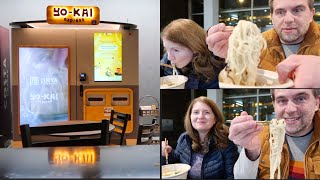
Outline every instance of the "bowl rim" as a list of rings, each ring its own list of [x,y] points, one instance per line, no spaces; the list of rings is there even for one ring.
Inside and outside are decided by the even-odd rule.
[[[170,164],[164,165],[161,167],[176,165],[184,165],[188,167],[187,170],[188,171],[182,172],[178,172],[180,173],[169,176],[162,176],[162,175],[161,173],[161,178],[164,178],[162,177],[167,178],[172,178],[180,175],[185,173],[189,173],[188,172],[191,168],[192,167],[188,164],[182,163],[173,163],[175,164]],[[162,173],[162,168],[161,171]]]
[[[183,75],[177,75],[175,76],[182,77],[184,78],[183,82],[177,85],[175,85],[167,87],[161,87],[161,79],[163,79],[169,76],[172,77],[175,75],[166,75],[168,76],[164,76],[160,77],[160,89],[171,89],[181,85],[182,84],[187,82],[188,81],[188,77],[187,77]]]
[[[269,85],[259,86],[252,86],[238,85],[221,82],[219,80],[219,88],[223,89],[236,88],[253,88],[258,89],[256,88],[263,89],[280,88],[290,88],[294,86],[294,83],[292,79],[288,78],[286,82],[282,84],[267,86]],[[268,74],[271,78],[279,80],[278,79],[278,74],[276,72],[263,69],[258,69],[258,74],[261,75]]]

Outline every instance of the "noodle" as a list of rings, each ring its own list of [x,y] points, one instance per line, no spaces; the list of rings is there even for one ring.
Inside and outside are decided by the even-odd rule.
[[[281,172],[280,168],[281,154],[285,137],[285,123],[284,119],[276,120],[278,119],[273,119],[270,124],[269,126],[270,128],[270,140],[269,138],[270,146],[270,179],[274,179],[274,174],[276,170],[278,170],[277,179],[280,179],[281,177],[280,171]]]
[[[171,87],[176,85],[176,82],[168,80],[163,80],[162,82],[161,80],[160,87],[161,88],[166,88]]]
[[[162,176],[172,176],[180,173],[180,171],[178,170],[172,170],[174,171],[162,172]]]
[[[237,25],[234,29],[229,39],[229,45],[226,62],[227,62],[227,66],[223,69],[219,75],[219,81],[231,84],[252,86],[256,85],[257,72],[258,68],[259,58],[261,50],[267,47],[265,39],[263,38],[259,29],[255,24],[244,20],[240,20]]]
[[[173,64],[173,75],[176,76],[178,75],[178,72],[176,68],[175,64]]]
[[[176,68],[175,64],[172,64],[173,73],[171,74],[173,74],[173,78],[164,80],[160,82],[160,89],[165,88],[167,88],[178,85],[180,83],[178,82],[179,80],[178,76],[179,74]]]

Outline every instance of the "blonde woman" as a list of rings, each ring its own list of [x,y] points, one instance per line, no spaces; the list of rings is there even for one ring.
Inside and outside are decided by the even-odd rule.
[[[233,178],[233,168],[238,156],[237,146],[233,142],[228,139],[228,130],[224,124],[224,118],[214,101],[206,97],[202,96],[192,101],[185,115],[185,120],[184,120],[186,132],[180,135],[178,140],[176,149],[172,149],[170,146],[165,146],[165,142],[162,142],[162,156],[164,161],[165,153],[165,149],[166,147],[169,154],[168,163],[183,163],[188,164],[192,167],[188,173],[188,178],[195,179],[226,179]]]

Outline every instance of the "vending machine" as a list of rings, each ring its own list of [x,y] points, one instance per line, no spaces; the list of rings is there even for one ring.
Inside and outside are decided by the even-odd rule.
[[[28,24],[28,22],[14,22],[9,25],[15,27],[11,29],[12,45],[12,65],[13,69],[12,78],[13,108],[12,112],[13,116],[13,140],[20,140],[20,135],[19,126],[23,124],[28,124],[31,126],[38,126],[46,123],[71,120],[95,120],[101,118],[106,118],[103,113],[105,109],[112,107],[116,110],[123,110],[131,113],[131,119],[128,123],[126,138],[135,138],[137,134],[138,120],[138,108],[137,104],[139,96],[139,81],[138,30],[136,25],[124,23],[110,22],[102,22],[98,25],[85,28],[88,26],[80,26],[66,25],[54,26],[42,21],[32,24]],[[107,89],[107,92],[98,92],[102,97],[105,103],[97,106],[91,104],[102,103],[95,98],[86,99],[87,97],[95,95],[99,89]],[[122,91],[123,88],[130,90]],[[33,28],[27,28],[25,27],[33,26]],[[41,28],[46,25],[47,28]]]

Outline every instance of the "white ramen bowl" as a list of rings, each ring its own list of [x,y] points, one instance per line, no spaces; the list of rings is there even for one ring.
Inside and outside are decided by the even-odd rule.
[[[164,165],[162,167],[162,179],[187,179],[188,172],[191,168],[191,166],[187,164],[177,163],[176,164],[172,164]],[[165,176],[163,175],[166,173],[171,174],[167,176]]]
[[[185,83],[187,82],[188,78],[186,76],[180,75],[169,75],[160,78],[160,89],[184,89],[185,87]]]
[[[286,83],[280,84],[278,80],[278,76],[277,72],[267,71],[269,70],[258,69],[258,75],[256,80],[256,84],[257,82],[258,86],[252,86],[238,85],[221,82],[219,80],[219,87],[222,88],[262,88],[289,88],[293,86],[294,84],[293,80],[291,79],[287,79]],[[260,85],[261,84],[263,85]]]

